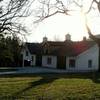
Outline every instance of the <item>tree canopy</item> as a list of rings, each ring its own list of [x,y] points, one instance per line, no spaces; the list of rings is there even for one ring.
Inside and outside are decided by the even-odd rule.
[[[11,37],[11,36],[4,38],[4,36],[1,36],[0,39],[0,66],[4,66],[2,67],[7,66],[5,67],[10,66],[17,66],[22,64],[20,63],[22,59],[21,57],[21,53],[22,45],[20,45],[20,41],[18,37]]]

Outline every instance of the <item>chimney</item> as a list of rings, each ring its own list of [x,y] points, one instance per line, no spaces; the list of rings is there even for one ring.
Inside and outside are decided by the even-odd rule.
[[[71,35],[70,34],[66,34],[65,37],[65,42],[66,40],[71,41]]]
[[[44,38],[43,36],[43,42],[47,42],[48,40],[49,39],[45,36]]]
[[[83,40],[84,41],[88,40],[87,39],[84,35]]]

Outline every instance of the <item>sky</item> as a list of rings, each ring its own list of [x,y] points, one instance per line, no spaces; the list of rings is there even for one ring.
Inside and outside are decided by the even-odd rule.
[[[45,36],[49,39],[47,40],[59,40],[64,41],[65,37],[65,35],[69,33],[71,36],[73,41],[74,40],[78,40],[82,39],[83,36],[88,36],[88,33],[87,35],[83,20],[80,19],[82,19],[81,16],[76,15],[74,16],[67,16],[61,15],[57,15],[53,17],[48,19],[41,23],[37,26],[35,28],[34,27],[32,32],[28,37],[27,35],[28,41],[33,42],[41,42],[44,36]]]
[[[30,42],[42,42],[43,38],[44,37],[46,36],[47,37],[49,41],[59,40],[60,41],[64,41],[65,39],[65,35],[69,33],[71,35],[71,39],[74,41],[78,41],[83,39],[83,36],[86,36],[88,39],[88,34],[85,27],[85,23],[84,16],[83,17],[82,13],[78,12],[78,13],[73,14],[69,16],[61,14],[58,14],[54,16],[50,17],[47,19],[43,21],[37,25],[34,25],[32,20],[33,18],[34,17],[30,17],[24,20],[25,25],[27,26],[29,30],[29,34],[25,37],[27,37],[27,41]],[[94,33],[92,34],[99,34],[100,32],[99,33],[100,25],[100,16],[96,14],[98,13],[93,13],[88,16],[88,21],[89,27],[90,27],[92,32]],[[95,15],[92,15],[93,14]]]

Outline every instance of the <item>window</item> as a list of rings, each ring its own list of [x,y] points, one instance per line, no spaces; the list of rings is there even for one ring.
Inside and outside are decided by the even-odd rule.
[[[92,66],[92,60],[88,60],[88,68],[91,68]]]
[[[26,56],[28,56],[28,51],[26,51]]]
[[[69,67],[74,68],[75,66],[75,59],[70,59],[69,62]]]
[[[47,54],[48,54],[48,49],[44,49],[44,53]]]
[[[32,59],[33,62],[34,60],[34,56],[33,55],[31,59]]]
[[[47,59],[47,64],[51,64],[52,60],[49,56]]]

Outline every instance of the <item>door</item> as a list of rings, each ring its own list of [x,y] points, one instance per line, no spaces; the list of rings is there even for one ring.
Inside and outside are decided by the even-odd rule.
[[[41,55],[37,55],[36,58],[36,66],[41,66],[42,64],[42,56]]]
[[[31,66],[31,61],[25,60],[24,61],[24,66]]]
[[[58,56],[57,59],[57,69],[66,69],[66,57],[62,56]]]

